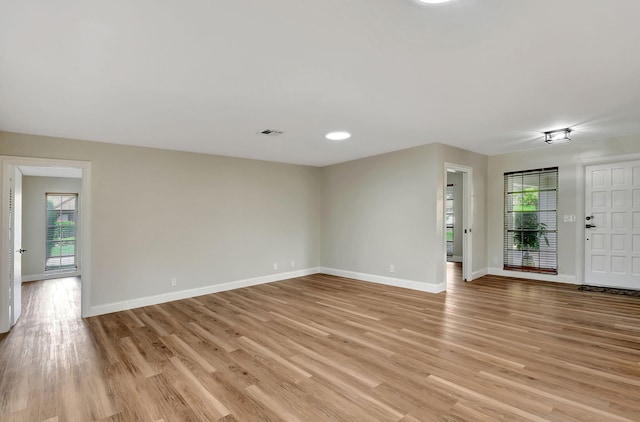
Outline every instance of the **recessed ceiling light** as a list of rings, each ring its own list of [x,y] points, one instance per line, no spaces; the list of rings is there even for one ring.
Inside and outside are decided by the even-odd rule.
[[[341,131],[337,131],[335,132],[331,132],[326,135],[326,138],[330,140],[337,141],[345,140],[351,137],[351,135],[349,132]]]

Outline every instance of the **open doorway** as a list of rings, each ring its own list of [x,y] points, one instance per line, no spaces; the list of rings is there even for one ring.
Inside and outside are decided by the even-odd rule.
[[[472,278],[472,260],[471,255],[472,229],[471,225],[472,219],[472,186],[471,182],[472,168],[451,163],[445,163],[444,188],[444,218],[445,280],[445,285],[456,279],[469,282]]]
[[[0,255],[0,268],[4,269],[0,275],[0,288],[10,294],[0,296],[0,332],[7,332],[17,322],[21,312],[21,292],[22,282],[65,276],[82,276],[80,300],[81,316],[87,316],[89,312],[91,262],[90,257],[91,164],[87,162],[19,157],[0,157],[0,163],[3,177],[2,184],[2,221]],[[76,209],[78,225],[74,228],[77,235],[77,242],[74,238],[74,267],[65,272],[47,271],[47,259],[51,260],[47,253],[47,201],[45,191],[56,190],[56,186],[73,186],[77,197]],[[51,251],[68,250],[70,241],[63,242],[61,237],[61,242],[55,243],[51,242]],[[57,226],[69,225],[61,220],[61,224],[53,223],[51,232],[55,233]],[[26,217],[29,230],[23,233],[24,224],[19,221]],[[27,179],[27,192],[23,189]],[[28,248],[23,240],[30,244]]]
[[[22,196],[23,206],[23,221],[22,240],[23,248],[27,250],[22,256],[22,282],[50,279],[54,278],[78,276],[78,247],[82,241],[78,235],[81,214],[78,206],[80,202],[81,179],[71,175],[63,177],[42,176],[39,172],[35,174],[22,166],[23,176],[23,192]]]

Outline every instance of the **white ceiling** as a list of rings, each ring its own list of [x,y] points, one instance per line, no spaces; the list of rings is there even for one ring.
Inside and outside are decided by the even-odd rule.
[[[547,154],[555,147],[543,145],[541,131],[573,126],[575,143],[640,133],[640,0],[457,0],[440,6],[420,7],[407,0],[108,0],[40,0],[20,1],[0,0],[0,130],[245,157],[320,166],[437,141],[489,155],[543,147]],[[345,142],[330,142],[323,137],[330,130],[349,130],[354,136]],[[287,133],[277,137],[256,134],[263,129],[283,130]]]

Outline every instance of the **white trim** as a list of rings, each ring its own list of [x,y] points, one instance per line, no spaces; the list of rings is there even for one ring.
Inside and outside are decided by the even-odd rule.
[[[575,166],[576,170],[575,179],[576,177],[575,193],[576,203],[575,207],[576,213],[575,246],[575,254],[574,259],[576,271],[576,280],[584,280],[585,270],[585,230],[584,226],[585,218],[585,198],[586,180],[585,176],[586,168],[584,164],[580,163]]]
[[[81,169],[82,173],[79,210],[78,247],[78,270],[83,274],[81,292],[81,317],[87,317],[91,302],[91,235],[92,213],[91,208],[92,194],[91,190],[92,186],[91,173],[92,163],[88,161],[67,160],[13,156],[0,156],[0,168],[4,179],[4,169],[6,165],[41,167],[52,167],[56,168],[63,167]],[[7,180],[2,180],[0,184],[2,191],[0,201],[0,209],[1,219],[4,223],[0,229],[0,268],[8,268],[8,253],[6,241],[8,237],[8,218],[5,208],[5,193],[8,189]],[[5,318],[8,314],[9,300],[4,295],[0,295],[0,332],[5,332],[9,330],[9,321]],[[8,292],[8,272],[2,271],[0,275],[0,289]]]
[[[3,310],[2,314],[7,318],[0,318],[2,328],[0,331],[5,332],[10,330],[17,321],[16,316],[15,303],[22,299],[16,298],[16,279],[21,279],[21,275],[15,272],[16,264],[9,262],[9,255],[16,259],[15,253],[11,253],[11,249],[15,247],[15,237],[12,238],[11,231],[13,229],[15,235],[16,220],[21,218],[15,218],[16,210],[15,204],[16,200],[15,184],[18,178],[16,176],[20,171],[17,166],[10,163],[5,163],[3,167],[2,177],[3,199],[8,199],[11,203],[11,190],[13,190],[13,198],[14,204],[13,211],[14,215],[12,224],[10,224],[10,216],[8,203],[2,202],[2,227],[7,229],[7,231],[2,230],[2,256],[0,259],[0,268],[4,269],[1,276],[1,281],[2,288],[6,293],[0,306]],[[9,273],[13,273],[13,280],[10,279]]]
[[[625,154],[608,156],[587,158],[582,158],[579,163],[584,166],[589,165],[602,164],[615,163],[619,162],[640,160],[640,153],[631,153],[629,154]]]
[[[431,293],[440,293],[445,291],[445,284],[441,283],[437,284],[382,276],[337,269],[324,267],[320,267],[320,272],[326,274],[341,277],[350,278],[363,281],[386,285]]]
[[[30,282],[35,281],[55,279],[71,277],[78,277],[82,274],[78,271],[74,271],[72,272],[59,272],[43,274],[25,275],[22,276],[22,282]]]
[[[436,220],[441,222],[443,227],[443,234],[442,238],[443,244],[443,253],[445,257],[441,260],[444,290],[446,290],[447,275],[446,268],[447,257],[446,250],[446,236],[444,236],[445,228],[444,230],[445,223],[444,219],[445,211],[445,207],[444,192],[446,192],[448,169],[463,173],[463,181],[462,185],[463,193],[463,233],[462,276],[463,280],[469,281],[473,280],[473,259],[472,255],[473,243],[473,216],[474,212],[473,201],[473,168],[468,166],[448,162],[444,162],[444,166],[442,208],[441,206],[442,217]]]
[[[295,271],[275,274],[217,284],[196,288],[161,294],[95,306],[91,307],[89,316],[95,316],[153,305],[205,295],[268,283],[315,274],[319,272],[319,268],[309,268]]]
[[[510,271],[504,270],[500,268],[491,268],[491,266],[488,270],[488,274],[493,275],[508,277],[527,279],[541,281],[555,282],[560,283],[579,285],[583,283],[578,282],[576,276],[562,275],[553,275],[534,273],[528,272]]]
[[[489,274],[489,269],[487,268],[483,268],[483,269],[476,271],[472,273],[472,280],[468,280],[471,281],[480,278]]]
[[[2,269],[0,275],[0,291],[4,293],[0,295],[0,333],[8,332],[11,326],[11,286],[9,278],[9,243],[11,243],[10,234],[8,231],[9,223],[9,213],[7,201],[10,199],[8,193],[11,188],[9,177],[10,172],[9,163],[5,163],[4,158],[0,156],[0,174],[2,178],[0,182],[1,194],[0,205],[1,203],[0,212],[1,216],[0,220],[2,225],[0,240],[0,269]]]
[[[457,256],[453,255],[455,256],[447,256],[447,262],[455,262],[459,263],[463,262],[463,257],[461,256]]]

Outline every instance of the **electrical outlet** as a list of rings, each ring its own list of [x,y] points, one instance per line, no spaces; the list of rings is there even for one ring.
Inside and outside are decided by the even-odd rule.
[[[276,262],[274,263],[273,264],[273,269],[276,270],[278,269],[278,263]]]
[[[389,271],[390,273],[394,273],[395,271],[395,267],[392,263],[389,267]]]
[[[171,286],[176,286],[177,284],[177,280],[174,276],[171,280]]]

